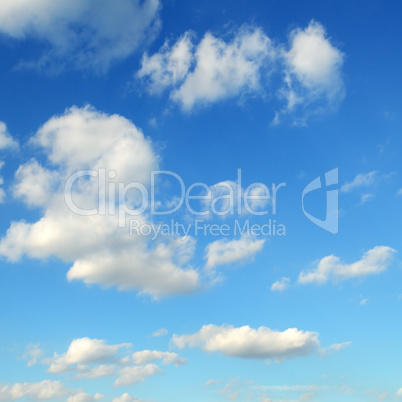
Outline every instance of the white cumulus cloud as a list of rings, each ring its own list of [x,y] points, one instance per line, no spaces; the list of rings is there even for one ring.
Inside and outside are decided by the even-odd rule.
[[[301,115],[294,120],[294,124],[304,125],[308,115],[335,108],[343,100],[345,93],[341,70],[343,63],[344,55],[329,39],[323,26],[319,23],[312,20],[306,29],[295,28],[291,33],[289,49],[282,52],[284,63],[284,83],[279,93],[286,102],[286,107],[276,114],[273,124],[278,124],[284,115],[292,113]]]
[[[130,344],[108,345],[106,344],[105,340],[101,340],[84,337],[84,338],[73,339],[66,353],[60,355],[56,354],[51,358],[44,359],[44,363],[51,364],[47,372],[54,373],[59,373],[71,370],[76,369],[75,365],[98,363],[109,363],[116,360],[116,355],[119,349],[131,346]]]
[[[173,344],[182,349],[186,347],[199,347],[207,352],[219,352],[227,356],[234,356],[247,359],[281,359],[310,354],[318,351],[320,345],[317,333],[290,328],[284,331],[278,331],[265,327],[261,327],[254,329],[248,326],[239,327],[237,328],[231,325],[215,326],[217,325],[204,325],[198,332],[190,335],[174,335],[172,339]]]
[[[63,374],[69,372],[75,373],[75,379],[85,379],[92,380],[104,377],[116,377],[115,385],[118,386],[128,385],[144,381],[147,377],[164,372],[159,365],[165,366],[170,365],[178,367],[188,362],[187,360],[181,357],[177,353],[154,350],[147,350],[131,352],[132,344],[128,343],[109,345],[105,340],[93,339],[85,337],[72,340],[66,352],[60,355],[55,352],[53,356],[42,359],[42,363],[49,366],[47,372],[55,374]],[[87,398],[87,395],[79,395],[73,394],[74,398]]]
[[[98,393],[97,393],[93,396],[87,393],[81,392],[71,396],[67,399],[67,402],[94,402],[99,400],[103,398],[103,395]]]
[[[299,283],[304,284],[313,283],[322,284],[331,279],[337,281],[357,277],[363,277],[368,275],[377,274],[387,269],[391,262],[396,250],[386,246],[377,246],[366,252],[360,260],[354,263],[348,264],[342,263],[338,257],[331,255],[323,258],[314,269],[306,271],[302,271],[299,276]]]
[[[144,78],[146,82],[148,91],[153,94],[157,94],[169,87],[181,82],[187,75],[193,61],[193,45],[190,32],[186,32],[172,47],[166,42],[159,52],[151,56],[146,53],[143,55],[141,68],[137,74],[140,79]]]
[[[140,402],[141,400],[135,397],[128,394],[129,393],[125,393],[119,397],[115,397],[112,401],[113,402]]]
[[[62,383],[58,381],[43,380],[45,381],[34,383],[17,383],[13,385],[0,385],[0,401],[14,401],[25,397],[31,400],[60,400],[76,393],[77,391],[70,390]]]
[[[335,101],[337,97],[342,96],[343,84],[340,75],[340,71],[343,61],[343,55],[330,41],[323,26],[315,21],[311,21],[308,27],[303,30],[298,28],[291,32],[291,45],[290,49],[286,54],[288,70],[291,75],[292,79],[296,79],[303,87],[309,91],[309,96],[325,96],[331,101]]]
[[[152,55],[144,54],[141,67],[136,76],[144,82],[149,93],[156,95],[168,89],[170,99],[181,106],[184,111],[190,111],[196,107],[206,106],[230,98],[243,98],[248,95],[266,98],[275,92],[285,104],[281,110],[276,112],[273,123],[278,125],[285,115],[293,115],[294,124],[304,124],[309,116],[333,109],[343,100],[345,93],[342,71],[344,55],[328,36],[324,27],[316,21],[311,21],[305,29],[298,28],[291,31],[289,45],[281,44],[278,40],[272,41],[260,27],[244,26],[234,33],[218,36],[208,31],[197,44],[194,36],[191,32],[186,32],[171,46],[167,41],[158,52]],[[281,86],[275,89],[272,77],[276,77]]]
[[[151,56],[144,55],[141,68],[137,74],[139,78],[145,79],[150,93],[158,93],[169,87],[173,87],[170,94],[171,99],[179,104],[184,110],[188,111],[198,105],[207,105],[228,98],[250,93],[258,93],[261,88],[261,78],[263,71],[271,69],[275,55],[271,41],[260,28],[248,27],[243,26],[228,42],[207,32],[198,44],[194,46],[191,33],[187,32],[172,46],[165,44],[158,53]]]
[[[65,201],[65,184],[74,172],[90,170],[100,173],[100,169],[105,169],[106,189],[111,185],[118,189],[119,183],[124,186],[136,181],[147,188],[152,171],[158,167],[158,156],[152,144],[132,122],[119,115],[107,115],[89,107],[81,108],[71,107],[63,115],[53,117],[40,128],[31,141],[45,152],[50,168],[43,166],[34,159],[18,167],[13,193],[30,207],[36,206],[44,210],[41,217],[37,222],[14,221],[0,242],[0,254],[14,261],[25,255],[29,257],[43,259],[53,255],[72,264],[66,276],[70,280],[81,280],[89,284],[95,283],[127,290],[133,289],[156,296],[161,295],[191,292],[199,286],[199,273],[186,265],[188,261],[183,256],[192,256],[194,241],[190,236],[183,240],[172,236],[152,244],[147,237],[136,233],[130,235],[128,222],[130,215],[122,216],[126,227],[119,227],[118,214],[108,209],[125,205],[129,209],[137,209],[142,200],[138,191],[127,191],[125,202],[116,195],[115,200],[108,203],[105,214],[97,213],[86,217],[68,207]],[[71,190],[72,202],[81,209],[90,210],[99,206],[99,190],[98,177],[87,176],[76,181]],[[135,218],[142,224],[150,224],[145,213]],[[114,174],[113,178],[109,178],[108,171]]]

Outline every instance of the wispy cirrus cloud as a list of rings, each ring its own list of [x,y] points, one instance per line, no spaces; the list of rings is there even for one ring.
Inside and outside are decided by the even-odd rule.
[[[358,188],[364,187],[368,187],[374,184],[376,181],[378,177],[378,172],[376,171],[371,171],[371,172],[363,174],[359,174],[351,181],[346,183],[341,187],[341,191],[346,193]]]
[[[155,331],[151,336],[153,337],[157,337],[166,336],[168,334],[168,330],[164,328],[160,328],[160,329]]]

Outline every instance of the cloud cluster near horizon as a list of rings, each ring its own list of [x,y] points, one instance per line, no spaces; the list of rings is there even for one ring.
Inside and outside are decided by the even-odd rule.
[[[160,362],[162,366],[173,365],[177,367],[187,363],[187,360],[179,356],[177,353],[154,350],[147,350],[131,352],[132,344],[127,343],[112,345],[108,345],[105,340],[95,339],[85,337],[72,340],[66,352],[60,355],[56,353],[50,358],[43,359],[42,363],[49,366],[48,372],[54,374],[75,373],[75,379],[87,379],[92,380],[105,377],[115,377],[114,386],[118,387],[131,385],[145,381],[148,377],[163,373],[162,368],[156,363]]]

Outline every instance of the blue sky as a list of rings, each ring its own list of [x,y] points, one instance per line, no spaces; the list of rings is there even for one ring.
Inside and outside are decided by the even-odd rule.
[[[393,401],[402,398],[402,380],[400,375],[402,280],[400,222],[402,218],[400,60],[401,6],[398,2],[299,1],[219,1],[131,0],[99,1],[3,0],[0,6],[0,159],[1,257],[0,282],[0,400],[109,401]]]

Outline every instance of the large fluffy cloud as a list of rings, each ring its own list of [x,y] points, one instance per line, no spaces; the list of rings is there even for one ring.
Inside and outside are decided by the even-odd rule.
[[[61,0],[57,1],[49,0],[3,0],[0,4],[0,32],[16,39],[31,38],[47,43],[52,49],[35,63],[40,67],[56,62],[70,61],[75,68],[94,68],[100,70],[106,70],[112,61],[127,57],[142,44],[149,41],[154,35],[158,27],[158,13],[160,6],[159,0],[116,0],[112,2],[107,0]]]
[[[274,124],[278,123],[287,114],[296,113],[295,120],[300,123],[301,117],[306,120],[307,115],[334,108],[343,98],[345,93],[342,77],[343,54],[328,37],[324,27],[317,22],[313,21],[304,29],[297,28],[291,32],[289,46],[270,39],[259,27],[244,26],[233,35],[231,40],[208,33],[197,43],[191,33],[187,32],[172,45],[166,44],[156,53],[150,56],[144,53],[141,68],[136,75],[145,82],[149,93],[158,94],[166,89],[170,89],[170,99],[180,105],[187,112],[197,106],[208,105],[227,98],[240,97],[246,94],[257,96],[264,96],[276,90],[278,95],[285,103],[282,109],[276,113]],[[276,72],[283,84],[278,90],[269,86],[269,78]]]
[[[219,352],[227,356],[234,356],[249,359],[281,359],[310,354],[318,351],[320,345],[317,333],[313,332],[299,330],[296,328],[291,328],[284,331],[278,331],[265,327],[261,327],[254,329],[248,326],[239,327],[237,328],[231,325],[218,326],[214,325],[204,325],[198,332],[190,335],[174,335],[172,341],[180,350],[187,346],[192,347],[199,347],[208,352]]]
[[[343,264],[338,257],[332,255],[325,257],[319,262],[317,267],[311,270],[301,272],[299,276],[299,283],[304,284],[313,283],[322,284],[331,279],[337,281],[357,277],[363,277],[368,275],[377,274],[387,269],[391,262],[396,250],[386,246],[378,246],[366,252],[360,260],[350,264]]]
[[[169,237],[151,243],[147,237],[137,233],[130,233],[128,220],[133,218],[127,213],[120,217],[113,210],[137,209],[142,200],[140,192],[134,189],[127,191],[123,198],[108,198],[115,193],[113,189],[136,182],[147,189],[152,170],[158,167],[158,156],[154,150],[152,144],[132,122],[118,115],[105,115],[88,106],[81,109],[73,107],[60,116],[55,116],[40,128],[31,141],[44,151],[48,159],[48,166],[42,166],[37,160],[31,160],[17,169],[14,196],[21,198],[27,205],[41,208],[44,215],[36,222],[30,223],[23,221],[13,222],[0,243],[0,253],[13,261],[20,259],[23,255],[33,258],[46,258],[52,255],[73,263],[67,275],[69,281],[78,279],[88,283],[96,283],[108,286],[116,286],[120,289],[134,289],[155,295],[186,293],[198,288],[199,276],[196,270],[186,267],[195,243],[190,237],[183,239]],[[72,206],[67,207],[65,197],[65,184],[74,172],[92,170],[98,175],[81,177],[72,185],[71,194]],[[99,184],[102,169],[105,173],[105,210],[86,216],[75,208],[90,210],[99,206]],[[145,213],[134,217],[142,224],[150,222]]]

